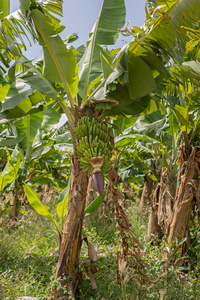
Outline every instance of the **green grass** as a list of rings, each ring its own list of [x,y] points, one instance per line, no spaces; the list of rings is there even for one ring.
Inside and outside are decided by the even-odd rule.
[[[161,292],[165,292],[165,299],[200,299],[200,282],[199,278],[200,264],[200,244],[196,236],[199,234],[198,227],[193,228],[192,239],[195,241],[190,250],[194,258],[193,264],[189,268],[186,264],[183,269],[177,267],[175,271],[172,266],[168,271],[163,269],[162,252],[162,246],[151,245],[145,238],[147,230],[148,218],[147,211],[142,217],[138,213],[137,204],[131,203],[127,210],[129,218],[136,236],[144,246],[144,260],[149,282],[140,282],[135,276],[133,270],[126,268],[124,272],[124,278],[121,278],[121,285],[117,284],[116,279],[116,256],[120,246],[120,237],[116,227],[112,208],[106,216],[100,218],[100,210],[85,218],[83,234],[94,246],[98,254],[98,260],[96,263],[96,269],[95,278],[99,292],[92,291],[91,285],[90,281],[82,264],[81,269],[83,273],[83,281],[78,290],[77,299],[83,300],[92,299],[104,300],[111,299],[115,300],[126,299],[139,299],[137,300],[160,299]],[[36,297],[40,300],[46,299],[50,294],[58,258],[58,254],[49,255],[58,245],[56,233],[46,222],[44,227],[40,219],[34,211],[30,210],[27,214],[21,215],[17,226],[11,227],[5,225],[1,225],[0,238],[0,299],[5,300],[14,300],[18,297],[23,296],[29,296]],[[83,243],[80,261],[89,264],[88,253],[86,243]]]
[[[0,286],[2,299],[9,300],[13,300],[20,296],[36,296],[40,299],[46,299],[47,295],[50,294],[50,289],[48,289],[48,285],[50,284],[57,258],[56,256],[49,256],[50,252],[57,246],[56,234],[49,229],[43,227],[38,217],[31,211],[25,215],[16,227],[12,227],[2,226],[0,246]]]

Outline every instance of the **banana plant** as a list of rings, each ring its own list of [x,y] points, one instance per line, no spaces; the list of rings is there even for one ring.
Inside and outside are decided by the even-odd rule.
[[[37,212],[40,215],[44,217],[49,219],[55,227],[58,237],[59,248],[61,245],[62,237],[62,233],[64,221],[64,218],[66,214],[67,209],[67,205],[69,197],[70,179],[69,177],[68,179],[68,183],[66,187],[67,188],[64,188],[60,194],[58,201],[57,207],[56,208],[57,214],[60,220],[61,224],[61,227],[56,220],[56,216],[49,212],[49,207],[45,206],[41,201],[38,194],[28,185],[24,182],[23,184],[23,188],[29,202],[32,206]]]
[[[168,101],[168,105],[175,115],[181,131],[184,135],[184,139],[189,152],[190,145],[194,143],[199,133],[200,126],[199,125],[200,121],[199,114],[200,105],[199,107],[198,95],[200,72],[200,65],[198,61],[194,61],[190,60],[192,61],[187,61],[178,66],[176,65],[170,67],[171,77],[164,85],[165,87],[161,96],[162,96]],[[175,101],[171,101],[172,98]]]
[[[54,101],[62,108],[68,119],[72,138],[74,155],[72,157],[72,178],[69,195],[68,207],[63,234],[60,255],[55,278],[61,277],[61,284],[67,284],[67,288],[74,296],[78,280],[78,274],[74,272],[72,279],[66,282],[62,281],[63,274],[68,275],[79,266],[79,258],[81,243],[81,237],[89,172],[84,173],[84,168],[80,161],[81,157],[77,150],[81,140],[75,131],[82,128],[79,120],[93,119],[97,128],[101,124],[107,125],[111,115],[130,115],[135,116],[146,111],[158,110],[159,102],[156,96],[162,80],[170,77],[166,67],[171,58],[178,62],[182,60],[184,46],[187,40],[185,33],[180,27],[186,25],[192,28],[194,23],[198,18],[198,13],[200,9],[200,5],[196,0],[185,1],[157,1],[163,6],[160,10],[156,8],[150,10],[156,14],[152,15],[147,11],[147,21],[143,29],[136,34],[137,28],[133,35],[133,41],[125,46],[120,50],[110,50],[100,45],[114,45],[119,33],[118,29],[124,26],[125,20],[125,5],[123,0],[104,0],[99,15],[91,33],[82,56],[74,49],[65,44],[58,34],[64,29],[54,14],[60,15],[62,11],[62,3],[57,1],[48,1],[20,0],[20,12],[6,18],[6,22],[1,22],[5,33],[9,27],[15,38],[10,41],[11,45],[17,43],[15,31],[21,39],[26,34],[21,27],[27,29],[31,34],[43,47],[44,59],[41,70],[25,60],[21,63],[19,58],[18,62],[27,68],[20,79],[32,87],[36,88],[47,101]],[[11,59],[7,56],[12,53],[9,49],[8,54],[4,54],[4,60],[7,66]],[[6,48],[7,43],[2,33],[2,48]],[[88,160],[95,156],[92,151]],[[9,107],[6,108],[5,114],[9,113]],[[86,140],[92,149],[90,141]],[[90,127],[85,125],[83,130]],[[28,95],[24,91],[24,97]]]
[[[120,133],[115,129],[115,146],[117,150],[118,167],[118,171],[122,181],[127,180],[131,182],[142,184],[142,178],[149,172],[151,173],[150,177],[155,181],[159,181],[161,172],[163,168],[168,168],[172,173],[176,165],[177,156],[176,155],[178,146],[177,143],[180,143],[181,137],[177,121],[173,119],[175,124],[171,123],[172,114],[169,110],[167,114],[163,115],[160,109],[152,113],[138,117],[136,120],[131,119],[123,120],[123,118],[113,121],[116,128],[120,129],[120,122],[124,124]],[[171,127],[173,130],[169,131]]]
[[[49,106],[44,113],[36,113],[33,115],[26,116],[20,119],[12,121],[5,120],[0,125],[0,149],[2,165],[2,172],[0,173],[1,183],[0,189],[2,193],[6,193],[12,191],[14,198],[14,202],[10,210],[12,218],[16,219],[21,205],[20,199],[22,190],[22,182],[24,181],[35,186],[46,184],[53,186],[60,191],[65,188],[66,184],[65,182],[69,175],[70,167],[68,153],[72,152],[72,145],[70,142],[71,136],[69,136],[57,133],[54,127],[59,122],[60,114],[56,112]],[[17,161],[17,167],[15,166]]]
[[[45,3],[41,3],[33,1],[25,1],[28,5],[22,6],[24,1],[21,1],[21,8],[23,7],[23,13],[22,18],[17,15],[15,19],[16,23],[23,25],[25,20],[29,27],[30,22],[27,18],[31,18],[38,36],[38,40],[44,48],[44,57],[43,74],[39,69],[34,67],[25,60],[22,64],[24,71],[23,79],[20,73],[22,82],[25,82],[35,88],[35,84],[37,83],[39,91],[45,94],[45,98],[49,96],[57,101],[67,115],[70,126],[75,152],[76,150],[75,138],[73,130],[80,116],[85,114],[84,110],[78,116],[78,85],[79,81],[78,76],[78,65],[75,56],[77,52],[72,49],[68,49],[59,36],[57,35],[63,28],[55,17],[49,15],[45,7]],[[80,253],[81,231],[84,212],[84,207],[86,192],[86,188],[88,180],[88,175],[80,173],[80,164],[74,155],[72,183],[70,190],[70,198],[66,220],[70,219],[72,222],[66,221],[69,226],[74,226],[74,228],[68,228],[64,227],[64,236],[66,230],[73,233],[67,237],[71,239],[69,245],[69,249],[65,247],[66,241],[62,242],[60,258],[58,265],[57,277],[64,273],[65,274],[71,273],[74,268],[78,267],[79,251]],[[92,69],[92,65],[100,53],[97,43],[97,38],[103,40],[106,36],[108,39],[107,43],[114,43],[118,34],[118,27],[123,26],[125,18],[125,6],[123,1],[112,1],[111,5],[106,0],[102,7],[102,10],[96,23],[89,45],[86,50],[85,55],[81,62],[83,78],[86,77],[84,92],[84,102],[91,88],[91,78],[94,79],[94,73]],[[76,251],[72,254],[67,254],[69,258],[76,257],[68,265],[69,271],[65,270],[66,266],[63,259],[67,252],[72,250]],[[107,13],[113,11],[114,8],[116,15],[112,17],[105,27],[104,24],[107,17]],[[61,13],[61,4],[50,0],[48,4],[55,4],[55,12]],[[45,83],[45,87],[38,84],[37,78]],[[78,241],[78,245],[77,249],[71,246]],[[5,113],[9,119],[9,106]],[[74,291],[76,279],[70,289]],[[25,59],[22,57],[17,61],[16,65],[21,64],[20,59]],[[73,206],[76,202],[77,212],[74,211]],[[29,31],[35,36],[34,28]],[[75,197],[74,195],[75,191],[79,191]],[[47,94],[50,88],[51,95]],[[64,89],[65,95],[62,94]],[[76,273],[73,277],[76,278]]]
[[[168,108],[172,111],[171,124],[176,124],[176,126],[181,135],[181,142],[176,151],[178,157],[177,161],[178,167],[178,172],[176,192],[173,203],[172,208],[173,215],[171,215],[170,221],[168,220],[168,226],[164,228],[164,232],[168,237],[168,242],[172,244],[175,239],[179,240],[186,239],[185,243],[180,247],[182,255],[187,251],[190,246],[190,221],[192,218],[192,205],[195,205],[196,199],[198,192],[199,163],[195,164],[198,160],[199,145],[200,120],[199,113],[200,107],[198,97],[200,72],[199,63],[198,61],[189,61],[186,57],[186,61],[179,66],[175,65],[170,67],[171,77],[164,85],[162,96],[167,102]],[[188,194],[189,186],[193,183],[195,183],[189,197]]]

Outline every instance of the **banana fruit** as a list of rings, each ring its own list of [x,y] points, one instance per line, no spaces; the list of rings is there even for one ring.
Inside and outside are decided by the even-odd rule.
[[[111,165],[112,147],[109,142],[110,138],[108,128],[105,123],[101,123],[94,119],[90,120],[89,116],[84,116],[79,119],[75,128],[75,136],[77,139],[76,150],[78,154],[81,167],[85,172],[93,169],[89,161],[93,157],[103,156],[104,160],[103,164],[101,168],[102,173],[107,173],[110,169]]]

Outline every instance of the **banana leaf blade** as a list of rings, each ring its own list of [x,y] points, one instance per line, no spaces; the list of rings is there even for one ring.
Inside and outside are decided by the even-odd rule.
[[[92,213],[98,209],[103,201],[105,197],[106,193],[105,189],[102,196],[100,196],[96,197],[91,203],[85,210],[85,214],[88,213]]]

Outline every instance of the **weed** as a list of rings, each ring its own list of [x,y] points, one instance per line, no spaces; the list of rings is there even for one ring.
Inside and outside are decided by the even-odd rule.
[[[36,218],[35,214],[31,211],[18,222],[19,225],[14,228],[3,225],[1,229],[0,265],[0,286],[2,290],[2,297],[6,300],[13,300],[17,297],[29,295],[37,297],[42,300],[46,298],[50,293],[50,289],[47,288],[50,282],[50,280],[57,258],[56,256],[48,256],[52,249],[56,248],[57,244],[56,237],[53,231],[42,228],[39,218]]]

